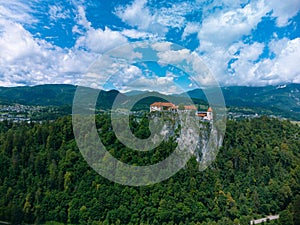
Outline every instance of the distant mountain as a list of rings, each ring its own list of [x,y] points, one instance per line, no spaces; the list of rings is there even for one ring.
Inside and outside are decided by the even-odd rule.
[[[72,104],[73,99],[76,88],[76,86],[71,85],[57,84],[59,85],[53,84],[48,85],[29,86],[19,87],[0,87],[0,102],[9,104],[16,103],[26,105],[40,105],[47,106],[51,105],[56,106],[68,105]]]
[[[241,112],[246,109],[251,108],[252,112],[263,113],[277,115],[293,119],[300,120],[300,84],[287,84],[289,85],[273,86],[257,87],[235,86],[222,88],[226,104],[229,108]],[[0,87],[0,104],[11,104],[16,103],[26,105],[57,106],[72,106],[74,95],[77,87],[73,85],[55,84],[49,85],[42,85],[30,87],[29,86],[21,87]],[[167,96],[156,92],[133,91],[123,94],[116,90],[106,91],[101,91],[98,98],[97,105],[99,109],[110,109],[117,95],[121,100],[121,104],[125,105],[133,101],[136,102],[133,109],[136,110],[148,110],[150,104],[156,101],[170,101],[176,104],[184,103],[188,103],[187,97],[188,94],[195,104],[208,105],[203,90],[197,89],[178,95],[171,95]],[[93,92],[98,90],[87,88],[87,90]]]
[[[272,86],[256,87],[236,86],[226,87],[222,87],[222,90],[225,100],[227,106],[242,107],[255,107],[268,109],[278,114],[284,114],[284,116],[300,119],[300,84],[288,84],[286,85]],[[192,98],[206,100],[203,90],[197,89],[190,91],[186,93]]]
[[[125,92],[124,95],[129,96],[133,96],[145,94],[150,93],[147,91],[142,91],[132,90],[134,91]]]
[[[18,104],[29,105],[52,106],[59,106],[72,105],[74,96],[77,86],[72,85],[56,84],[50,84],[48,85],[41,85],[29,87],[30,86],[18,87],[0,87],[0,103],[5,104]],[[110,109],[117,95],[122,105],[123,104],[128,104],[133,101],[136,102],[133,109],[136,110],[149,110],[149,105],[156,101],[168,101],[165,99],[168,99],[176,104],[188,102],[187,98],[183,96],[167,96],[156,92],[138,91],[132,91],[129,93],[123,94],[116,90],[105,91],[101,90],[99,94],[97,104],[98,108],[105,109]],[[91,95],[99,90],[94,89],[90,88],[86,88],[86,96],[88,99]],[[207,104],[199,99],[195,99],[194,103],[197,104]],[[146,97],[150,95],[152,97]]]
[[[52,106],[63,106],[67,105],[71,106],[73,104],[73,100],[74,96],[77,86],[72,85],[56,84],[49,84],[45,85],[41,85],[29,87],[30,86],[18,87],[0,87],[0,103],[5,104],[18,104],[29,105]],[[114,100],[117,95],[121,95],[120,99],[125,101],[128,97],[115,90],[105,91],[100,91],[97,103],[98,106],[103,109],[107,109],[111,107]],[[87,88],[85,89],[91,93],[99,91],[91,88]]]

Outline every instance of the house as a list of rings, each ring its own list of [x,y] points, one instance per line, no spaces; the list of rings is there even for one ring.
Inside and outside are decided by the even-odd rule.
[[[154,103],[150,105],[150,112],[157,111],[170,111],[177,110],[177,106],[175,104],[168,102],[154,102]]]
[[[206,112],[198,112],[200,111],[196,112],[196,114],[197,116],[205,120],[211,121],[213,118],[213,111],[211,107],[210,106]]]

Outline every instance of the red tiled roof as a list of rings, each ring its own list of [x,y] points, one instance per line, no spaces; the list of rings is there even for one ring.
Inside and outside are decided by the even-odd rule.
[[[212,108],[210,106],[207,111],[208,112],[212,112]]]
[[[173,103],[167,102],[155,102],[149,106],[154,107],[172,107],[172,108],[176,107]]]

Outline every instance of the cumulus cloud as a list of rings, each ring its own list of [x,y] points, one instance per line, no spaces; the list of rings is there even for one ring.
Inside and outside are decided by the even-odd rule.
[[[35,0],[29,0],[25,2],[20,0],[0,1],[0,85],[9,86],[27,84],[56,83],[77,83],[88,67],[95,59],[104,53],[133,40],[167,40],[170,36],[172,41],[190,41],[191,34],[196,34],[200,45],[196,51],[222,84],[231,85],[256,85],[275,84],[285,82],[300,82],[298,65],[300,53],[299,47],[300,43],[299,38],[292,39],[288,37],[279,39],[275,36],[273,41],[259,43],[251,40],[252,32],[265,16],[274,18],[278,27],[287,26],[300,9],[300,1],[296,0],[284,1],[276,0],[272,1],[258,0],[238,0],[190,1],[157,4],[146,0],[133,0],[130,4],[117,7],[113,13],[129,26],[116,28],[112,26],[100,28],[86,18],[85,1],[73,2],[77,12],[73,29],[76,39],[75,46],[66,48],[57,46],[42,39],[40,35],[30,33],[26,28],[35,26],[41,22],[38,18],[33,16],[37,8]],[[116,69],[122,69],[122,74],[115,83],[120,89],[132,88],[145,89],[145,84],[152,85],[159,91],[178,91],[174,85],[174,76],[161,77],[155,76],[151,78],[143,76],[143,72],[133,66],[125,65],[121,68],[116,65]],[[187,50],[174,51],[171,47],[171,43],[157,44],[152,46],[157,53],[161,64],[175,64],[189,58],[191,53]],[[63,4],[57,3],[48,7],[48,18],[51,23],[59,23],[63,19],[70,18],[71,11],[65,9]],[[115,54],[124,54],[129,59],[142,57],[132,53],[131,48]],[[260,58],[266,46],[270,51],[273,58]],[[131,86],[121,82],[122,78],[128,83],[135,84]],[[248,42],[242,40],[245,36],[249,36]],[[173,36],[175,31],[177,36]]]
[[[234,72],[233,71],[233,76],[230,77],[230,79],[224,80],[227,84],[237,84],[250,85],[257,84],[259,79],[259,74],[256,73],[257,68],[258,66],[256,62],[256,61],[262,53],[264,48],[264,44],[259,43],[255,42],[257,43],[249,44],[251,45],[240,43],[238,48],[239,54],[236,58],[237,60],[233,63],[231,64],[231,68]]]
[[[239,82],[246,82],[244,78],[239,79],[239,76],[244,77],[244,74],[253,73],[250,70],[252,63],[248,60],[252,57],[257,59],[262,50],[263,46],[259,44],[249,45],[245,45],[241,40],[244,35],[249,35],[261,20],[263,16],[267,13],[269,9],[265,5],[263,1],[257,1],[251,2],[242,8],[237,4],[232,3],[232,5],[225,1],[225,2],[216,1],[214,4],[223,4],[224,9],[211,14],[203,20],[202,24],[198,33],[198,38],[200,41],[200,45],[196,51],[200,54],[203,60],[212,72],[221,83],[222,84],[236,84]],[[193,33],[196,28],[197,24],[191,24],[190,27],[186,27],[187,31],[191,30]],[[228,64],[233,59],[237,60],[231,65],[230,71],[228,69]],[[239,56],[235,56],[239,50],[241,51]],[[233,1],[240,4],[240,1]]]
[[[151,91],[155,91],[166,94],[182,93],[184,90],[174,82],[174,78],[172,77],[166,77],[152,76],[151,78],[143,76],[142,76],[127,84],[120,87],[120,90],[125,92],[131,90]]]
[[[146,31],[155,35],[162,37],[171,29],[181,29],[185,27],[188,22],[186,17],[191,14],[196,10],[201,9],[202,2],[184,2],[172,4],[162,4],[161,7],[157,7],[158,5],[150,1],[144,0],[136,0],[131,3],[125,6],[120,6],[116,8],[115,14],[124,22],[140,31]],[[201,17],[195,17],[194,20],[200,21]]]
[[[300,38],[298,38],[291,40],[285,38],[282,40],[274,41],[270,44],[272,49],[276,56],[271,60],[269,59],[262,63],[262,68],[267,66],[270,70],[263,69],[267,77],[274,77],[278,79],[277,82],[291,82],[300,83],[300,70],[299,66],[300,56]],[[271,82],[276,82],[276,79]]]
[[[122,67],[124,68],[119,68],[119,71],[111,76],[110,80],[116,88],[120,89],[124,89],[122,88],[129,85],[129,84],[143,76],[143,73],[141,69],[136,66],[132,65],[126,65]]]
[[[200,24],[198,23],[192,22],[188,22],[185,27],[183,32],[182,35],[181,39],[183,40],[187,39],[185,38],[192,34],[197,33],[200,31]]]
[[[118,7],[116,11],[116,15],[120,17],[123,21],[134,27],[137,27],[142,30],[147,30],[153,22],[154,21],[154,17],[146,6],[147,1],[145,0],[135,0],[132,4],[127,6],[128,7]]]
[[[203,20],[198,32],[198,37],[200,45],[197,51],[221,83],[227,85],[259,85],[274,84],[284,82],[295,82],[299,80],[295,63],[300,57],[296,54],[292,54],[290,48],[298,53],[296,47],[293,43],[298,41],[285,39],[275,41],[270,43],[269,48],[276,56],[274,59],[261,59],[260,57],[265,47],[265,43],[257,43],[247,44],[242,41],[243,37],[251,34],[252,30],[256,28],[264,16],[270,15],[276,18],[277,26],[284,26],[288,24],[289,19],[296,15],[300,8],[299,1],[280,2],[276,1],[272,1],[266,2],[262,0],[256,1],[244,2],[245,6],[240,8],[241,1],[213,1],[213,6],[209,4],[205,7],[221,7],[221,10],[211,13]],[[190,33],[194,33],[198,24],[193,23],[186,25],[182,38],[187,37]]]
[[[273,11],[272,16],[274,16],[276,19],[277,26],[282,27],[288,25],[289,21],[289,19],[293,17],[299,12],[300,8],[300,1],[296,0],[283,1],[279,0],[272,0],[267,3],[272,11]]]
[[[7,85],[12,85],[15,83],[20,83],[36,79],[40,80],[45,72],[49,72],[47,62],[49,63],[50,59],[48,57],[50,53],[46,50],[50,47],[46,43],[42,41],[34,40],[30,33],[24,29],[21,25],[11,22],[4,21],[0,21],[1,31],[2,29],[2,34],[0,38],[0,46],[1,50],[0,55],[1,73],[5,76],[18,76],[11,79],[11,84]]]
[[[86,35],[79,38],[76,43],[76,47],[78,48],[82,47],[87,48],[87,49],[97,53],[103,53],[114,48],[123,44],[127,43],[127,38],[123,36],[120,32],[116,31],[112,31],[112,30],[106,27],[105,28],[104,30],[91,28],[87,31]]]
[[[170,42],[157,42],[151,45],[152,49],[157,51],[160,52],[170,51],[171,49],[171,47],[172,43]]]
[[[117,64],[115,65],[111,65],[113,71],[106,81],[100,86],[105,88],[107,85],[110,89],[112,86],[122,92],[125,92],[133,90],[148,91],[155,91],[168,94],[175,93],[180,93],[184,91],[177,86],[175,80],[177,76],[169,72],[166,76],[162,77],[158,76],[152,71],[145,71],[137,66],[128,64],[123,64],[121,65]],[[99,79],[99,73],[96,73],[96,78]]]
[[[285,38],[284,39],[272,41],[269,45],[270,50],[275,56],[271,59],[269,58],[258,60],[263,51],[265,45],[261,43],[245,44],[241,42],[233,44],[226,52],[225,50],[215,51],[210,56],[215,58],[215,59],[203,57],[203,60],[211,63],[209,65],[210,69],[221,83],[224,85],[247,85],[252,86],[275,85],[281,83],[300,83],[300,70],[297,65],[300,60],[300,37],[292,40]],[[228,63],[233,57],[235,60],[230,66],[231,72],[228,72]]]
[[[72,51],[55,46],[42,39],[34,38],[31,33],[26,30],[21,24],[14,22],[0,19],[0,28],[1,32],[0,39],[0,68],[1,80],[0,85],[3,86],[29,85],[33,85],[45,83],[67,83],[71,81],[74,83],[78,83],[79,75],[87,70],[87,66],[97,57],[91,53],[87,53],[83,51],[77,50]]]
[[[171,64],[175,65],[180,63],[184,61],[185,60],[190,58],[190,51],[187,49],[184,49],[180,50],[174,50],[164,51],[160,52],[157,54],[159,58],[158,62],[162,64]]]
[[[286,26],[291,18],[292,18],[299,12],[300,8],[300,2],[297,0],[291,0],[287,1],[275,0],[270,1],[256,0],[251,1],[245,0],[215,0],[207,4],[203,5],[203,11],[204,17],[210,16],[214,9],[223,9],[220,11],[226,11],[237,10],[241,8],[241,5],[254,4],[252,3],[257,4],[258,3],[264,6],[265,10],[266,8],[269,13],[272,13],[272,17],[276,18],[277,25],[281,27],[282,26]]]
[[[252,62],[258,60],[259,57],[262,53],[265,46],[265,45],[261,43],[256,42],[252,44],[247,44],[241,43],[237,44],[239,53],[237,58],[239,58],[246,61],[250,61]]]
[[[91,22],[87,20],[85,10],[83,6],[78,6],[78,12],[77,19],[78,25],[82,26],[83,28],[87,30],[91,29]]]
[[[214,45],[218,45],[222,46],[227,47],[231,44],[241,39],[243,35],[250,34],[251,30],[254,29],[261,20],[262,17],[268,12],[268,8],[265,6],[263,0],[255,3],[250,3],[243,8],[240,8],[223,12],[223,11],[217,14],[213,14],[207,18],[203,20],[198,36],[199,40],[203,42],[209,42]],[[201,48],[205,51],[209,51],[209,49],[202,48],[200,43],[200,50]]]
[[[135,0],[131,5],[123,6],[117,8],[116,10],[116,14],[122,21],[139,30],[143,31],[147,31],[153,34],[161,36],[165,34],[168,30],[158,19],[156,15],[150,11],[150,10],[147,6],[147,0]]]
[[[97,53],[103,53],[116,47],[124,44],[127,43],[127,39],[121,32],[112,30],[107,27],[104,28],[104,30],[100,29],[94,29],[91,24],[91,22],[87,20],[85,11],[83,7],[79,5],[78,10],[78,25],[83,27],[84,30],[80,32],[79,27],[77,26],[72,30],[78,32],[76,33],[80,33],[84,34],[76,41],[76,48],[83,48],[91,51]]]

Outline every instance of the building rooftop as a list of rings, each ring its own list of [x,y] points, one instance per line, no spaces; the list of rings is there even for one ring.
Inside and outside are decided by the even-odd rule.
[[[175,104],[168,102],[155,102],[149,106],[153,107],[176,107]]]

